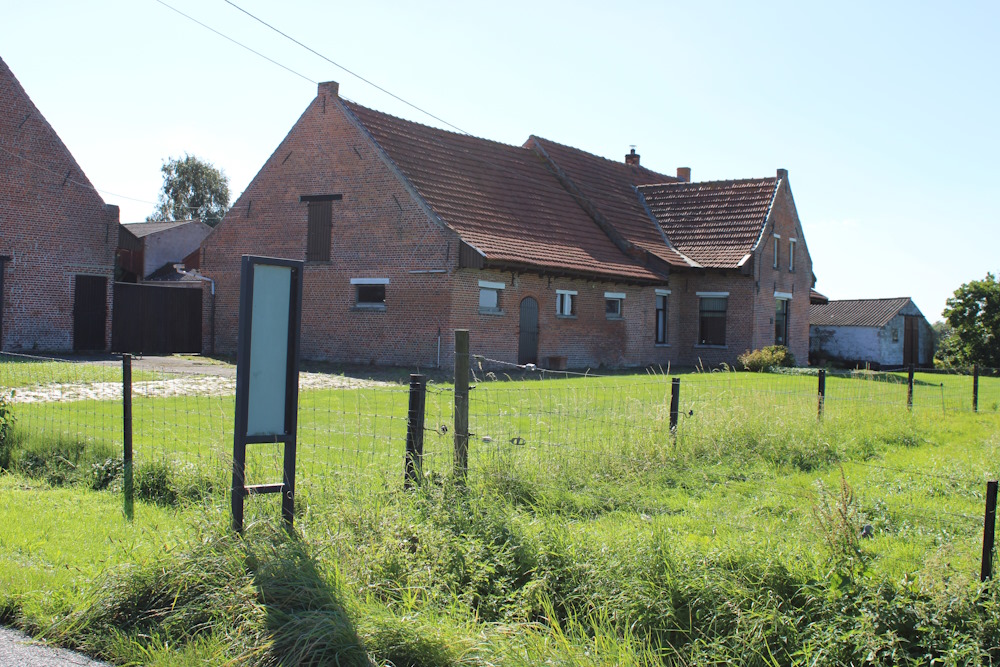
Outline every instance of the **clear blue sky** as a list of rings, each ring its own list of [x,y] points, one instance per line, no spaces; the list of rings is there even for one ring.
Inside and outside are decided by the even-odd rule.
[[[1000,271],[1000,234],[995,200],[1000,176],[1000,85],[1000,2],[765,3],[673,2],[364,2],[232,0],[345,67],[472,134],[518,145],[534,134],[620,160],[634,143],[646,166],[667,173],[689,165],[695,180],[757,177],[787,168],[820,290],[832,298],[912,296],[930,321],[938,320],[946,299],[959,284]],[[54,1],[8,3],[0,27],[0,54],[108,202],[120,205],[124,222],[144,220],[158,195],[162,160],[188,152],[212,162],[228,174],[235,199],[315,95],[315,85],[249,52],[151,0],[105,0],[93,3]],[[376,109],[434,125],[439,124],[267,29],[223,0],[164,0],[171,5],[315,81],[338,80],[342,95]]]

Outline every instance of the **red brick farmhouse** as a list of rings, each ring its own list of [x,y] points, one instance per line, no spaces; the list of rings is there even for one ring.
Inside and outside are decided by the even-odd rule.
[[[733,363],[744,350],[785,343],[803,364],[808,357],[811,262],[784,169],[767,178],[691,183],[689,169],[668,177],[641,166],[634,151],[619,163],[534,136],[519,147],[436,129],[371,110],[340,98],[337,83],[322,83],[316,97],[225,218],[203,243],[202,270],[217,282],[214,339],[204,346],[224,353],[235,350],[240,258],[245,253],[306,260],[301,349],[307,358],[415,366],[451,366],[454,328],[470,329],[473,352],[504,362],[579,367]],[[206,297],[206,338],[212,330]]]
[[[111,323],[111,296],[118,223],[118,207],[105,204],[61,140],[30,99],[5,63],[0,59],[0,350],[105,350],[108,346]]]

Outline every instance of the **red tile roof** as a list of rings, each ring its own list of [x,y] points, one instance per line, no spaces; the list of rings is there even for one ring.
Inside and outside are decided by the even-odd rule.
[[[445,223],[494,264],[523,265],[564,272],[657,282],[664,280],[664,273],[651,270],[623,252],[565,189],[539,154],[528,149],[437,129],[375,111],[345,100],[345,105],[436,214]]]
[[[902,308],[911,302],[910,297],[896,298],[849,300],[836,300],[821,304],[813,304],[810,308],[810,326],[843,326],[874,327],[878,328],[884,326],[899,313]]]
[[[660,223],[673,247],[702,266],[713,268],[737,268],[744,257],[754,249],[777,191],[779,180],[773,176],[769,178],[692,183],[681,182],[638,186],[639,192],[644,196],[646,204]]]
[[[571,147],[533,136],[524,144],[547,158],[554,169],[561,172],[593,205],[597,211],[607,219],[628,242],[674,266],[684,267],[693,265],[673,248],[636,193],[636,186],[647,184],[675,182],[676,178],[661,174],[640,166],[617,162]]]

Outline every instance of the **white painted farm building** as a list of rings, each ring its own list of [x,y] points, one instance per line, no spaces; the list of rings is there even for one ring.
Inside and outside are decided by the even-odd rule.
[[[931,327],[910,297],[884,299],[838,300],[810,305],[810,358],[813,364],[837,363],[850,366],[869,366],[873,368],[892,368],[913,364],[923,367],[931,366],[933,357],[933,339]]]

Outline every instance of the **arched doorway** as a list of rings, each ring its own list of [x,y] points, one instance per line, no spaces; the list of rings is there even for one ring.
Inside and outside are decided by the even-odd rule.
[[[520,302],[518,364],[525,364],[530,363],[537,364],[538,346],[538,302],[532,297],[526,297]]]

